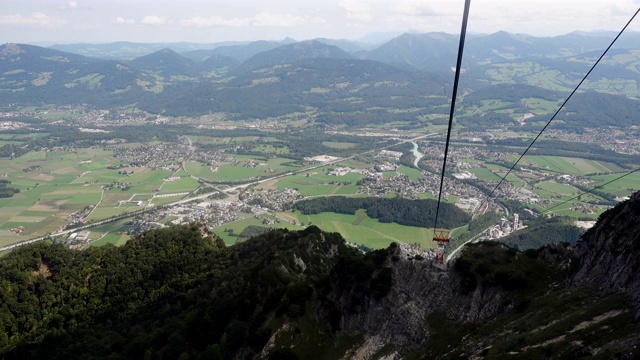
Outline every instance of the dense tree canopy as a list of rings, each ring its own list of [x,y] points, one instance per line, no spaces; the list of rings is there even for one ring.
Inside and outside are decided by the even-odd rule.
[[[323,212],[334,212],[344,214],[355,214],[356,210],[365,209],[368,216],[385,223],[394,222],[403,225],[425,227],[432,227],[435,219],[437,200],[413,200],[398,198],[354,198],[337,196],[335,197],[322,197],[300,201],[294,205],[295,209],[300,211],[304,214],[315,214]],[[441,202],[438,226],[445,228],[453,228],[463,225],[470,220],[470,216],[454,205]]]

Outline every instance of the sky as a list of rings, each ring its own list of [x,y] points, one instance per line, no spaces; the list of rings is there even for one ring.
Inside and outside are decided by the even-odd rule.
[[[372,33],[435,32],[459,33],[464,0],[207,0],[0,0],[0,43],[25,43],[43,45],[58,43],[104,43],[116,41],[149,42],[186,42],[209,43],[228,41],[278,40],[288,37],[300,40],[322,37],[336,39],[357,39]],[[542,36],[554,36],[576,31],[619,31],[640,6],[639,0],[472,0],[468,28],[469,33],[492,33],[502,30],[514,33]],[[640,31],[640,17],[632,23],[629,30]]]

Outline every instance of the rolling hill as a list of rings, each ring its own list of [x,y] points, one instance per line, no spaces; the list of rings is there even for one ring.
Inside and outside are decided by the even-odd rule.
[[[93,59],[78,55],[35,46],[19,44],[5,44],[0,47],[0,91],[3,103],[46,104],[70,104],[87,103],[104,107],[134,103],[147,94],[156,84],[155,78],[127,65],[113,61]]]
[[[205,69],[200,65],[195,62],[180,55],[168,48],[166,48],[159,51],[140,57],[128,62],[128,64],[136,68],[151,71],[160,75],[166,78],[177,77],[199,77]]]
[[[284,65],[294,63],[302,60],[313,59],[349,59],[353,57],[343,50],[335,46],[326,44],[322,42],[313,40],[280,46],[271,50],[259,53],[247,60],[243,62],[236,72],[245,72],[278,65]]]

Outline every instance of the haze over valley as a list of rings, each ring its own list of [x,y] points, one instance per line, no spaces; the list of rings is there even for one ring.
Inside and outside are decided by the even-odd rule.
[[[421,13],[403,1],[384,18],[381,5],[341,0],[352,31],[366,31],[372,19],[386,19],[383,31],[350,39],[309,36],[329,20],[320,4],[312,15],[290,15],[301,35],[268,40],[280,28],[263,17],[225,19],[177,20],[184,13],[151,17],[160,31],[227,26],[237,38],[156,41],[135,15],[118,17],[116,24],[140,31],[131,36],[153,41],[58,41],[8,42],[0,46],[0,305],[0,356],[7,359],[122,358],[194,359],[253,358],[339,358],[390,359],[483,357],[564,358],[578,354],[585,357],[635,358],[640,341],[636,246],[640,175],[640,31],[626,30],[576,91],[572,93],[619,31],[573,31],[558,35],[530,35],[513,31],[474,32],[466,36],[451,138],[447,134],[460,36],[453,31],[400,31],[390,23],[399,13]],[[47,28],[67,31],[78,11],[96,10],[72,0],[54,11],[70,14],[66,21]],[[31,18],[0,13],[0,27],[19,28]],[[256,27],[265,28],[265,39],[255,38]],[[443,249],[433,240],[446,233]],[[450,148],[441,179],[446,144]],[[445,15],[433,16],[447,28]]]

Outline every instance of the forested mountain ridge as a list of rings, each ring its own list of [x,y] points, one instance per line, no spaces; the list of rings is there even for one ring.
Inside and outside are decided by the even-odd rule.
[[[139,70],[121,63],[109,60],[100,60],[30,45],[16,44],[5,44],[0,47],[0,92],[2,96],[2,105],[9,103],[36,104],[77,104],[86,103],[107,108],[113,104],[136,103],[157,84],[155,78]]]
[[[178,76],[197,77],[201,76],[205,69],[199,64],[176,53],[172,49],[166,48],[155,52],[135,59],[130,61],[129,65],[140,69],[151,70],[166,78],[170,78],[172,76]]]
[[[493,242],[472,245],[445,271],[403,245],[364,254],[346,245],[338,233],[325,233],[313,226],[301,231],[275,230],[228,248],[196,224],[147,232],[120,248],[104,247],[78,252],[43,243],[27,245],[0,259],[0,298],[0,352],[4,359],[127,358],[186,359],[259,358],[279,359],[360,357],[427,358],[493,357],[511,353],[510,357],[558,359],[574,356],[631,359],[639,355],[640,327],[634,320],[640,307],[635,286],[616,287],[635,284],[638,277],[634,258],[640,207],[640,194],[602,215],[598,223],[576,247],[558,245],[523,253]],[[596,290],[602,283],[611,285],[605,293]],[[605,251],[598,251],[603,235]]]
[[[235,71],[240,73],[264,68],[268,68],[272,66],[289,64],[309,59],[352,59],[351,55],[335,46],[326,44],[315,40],[310,40],[281,46],[274,49],[259,53],[244,61],[240,67]]]
[[[67,105],[86,104],[102,108],[133,105],[147,112],[172,116],[200,116],[219,112],[236,121],[307,113],[309,121],[330,125],[357,127],[401,121],[415,128],[438,124],[445,119],[434,119],[429,115],[446,113],[451,83],[449,64],[454,62],[455,44],[453,35],[435,33],[421,35],[404,34],[369,54],[381,54],[367,57],[362,51],[354,56],[322,40],[299,42],[262,42],[212,49],[211,56],[197,63],[167,49],[124,63],[95,59],[34,46],[7,44],[0,47],[3,60],[0,65],[0,106],[26,106],[48,104]],[[463,95],[456,120],[465,127],[484,129],[516,124],[525,115],[528,122],[546,121],[551,114],[551,107],[565,96],[588,69],[595,51],[587,46],[566,50],[565,56],[541,53],[531,58],[526,51],[542,51],[550,40],[503,33],[469,38],[469,46],[478,48],[466,55],[465,75],[462,80]],[[633,123],[638,106],[636,77],[638,65],[632,50],[614,50],[597,68],[583,87],[589,92],[577,93],[558,118],[560,126],[627,126]],[[524,54],[499,55],[490,49],[502,46],[510,49],[510,45],[521,44]],[[249,51],[250,58],[229,56],[223,49]],[[429,64],[423,68],[409,58],[414,57]],[[499,58],[486,60],[490,52]]]

